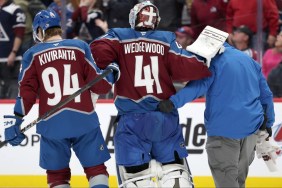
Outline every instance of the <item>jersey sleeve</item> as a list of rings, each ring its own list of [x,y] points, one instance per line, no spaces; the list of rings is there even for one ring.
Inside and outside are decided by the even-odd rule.
[[[173,40],[170,45],[170,49],[168,55],[169,70],[171,70],[171,75],[173,80],[178,81],[196,80],[204,78],[210,76],[211,74],[208,68],[205,64],[205,60],[202,58],[183,49],[182,48],[176,41],[177,40]]]
[[[17,98],[16,99],[16,103],[14,109],[14,113],[17,114],[24,116],[27,115],[30,110],[35,102],[36,102],[37,94],[39,88],[39,84],[38,80],[35,66],[32,63],[32,58],[31,60],[32,54],[28,52],[24,54],[21,66],[22,66],[21,69],[18,80],[19,84],[19,93]]]
[[[96,40],[93,41],[90,45],[91,51],[93,55],[95,61],[98,67],[104,69],[112,62],[118,62],[118,55],[119,43],[118,39],[112,31],[110,30],[109,32]]]
[[[13,17],[13,21],[14,23],[13,28],[15,35],[16,36],[20,38],[23,38],[25,33],[26,16],[22,9],[18,8],[14,13]]]
[[[83,74],[88,76],[86,78],[86,83],[88,83],[90,82],[98,76],[102,74],[105,71],[101,69],[100,69],[95,62],[91,53],[89,46],[85,43],[85,57],[86,65],[84,69],[85,73]],[[91,91],[97,94],[104,94],[110,91],[111,88],[113,83],[114,83],[113,78],[113,73],[110,73],[110,74],[100,81],[95,84],[91,87]],[[106,68],[106,67],[107,66],[103,67]]]

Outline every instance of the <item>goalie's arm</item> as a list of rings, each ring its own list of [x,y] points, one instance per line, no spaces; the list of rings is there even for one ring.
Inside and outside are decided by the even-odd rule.
[[[206,26],[194,43],[188,46],[187,46],[186,50],[193,53],[198,55],[206,59],[206,64],[209,68],[211,60],[214,56],[215,58],[216,54],[220,54],[224,52],[224,48],[225,49],[223,45],[224,43],[227,39],[229,34],[223,31],[217,29],[210,26]]]
[[[172,79],[172,80],[177,81],[186,82],[186,81],[202,79],[211,75],[210,72],[205,64],[205,59],[198,56],[185,50],[178,46],[177,42],[174,40],[172,40],[169,51],[167,56],[168,60],[166,65],[168,66],[170,71],[169,73]]]

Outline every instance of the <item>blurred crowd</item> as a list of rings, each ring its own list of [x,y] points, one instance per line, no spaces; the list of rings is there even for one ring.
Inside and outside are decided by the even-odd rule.
[[[177,41],[184,48],[194,42],[204,28],[209,25],[229,33],[228,43],[229,43],[239,50],[243,51],[256,60],[262,65],[263,72],[273,93],[274,97],[282,97],[282,0],[263,0],[259,1],[255,0],[151,0],[159,9],[161,20],[158,29],[175,32]],[[0,0],[0,99],[16,98],[18,91],[17,78],[18,76],[23,53],[33,45],[32,23],[33,19],[37,12],[43,9],[50,8],[54,9],[61,16],[64,33],[64,38],[77,38],[89,43],[112,28],[121,27],[130,27],[128,19],[129,11],[137,3],[143,0]],[[174,83],[177,90],[183,87],[185,83]],[[99,98],[113,98],[112,92]]]

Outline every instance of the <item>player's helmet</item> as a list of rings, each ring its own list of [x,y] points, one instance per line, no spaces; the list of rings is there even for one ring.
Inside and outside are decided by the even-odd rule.
[[[159,13],[158,8],[149,1],[145,1],[135,5],[131,10],[129,16],[129,22],[131,26],[131,28],[136,29],[155,30],[158,25],[161,19],[159,15]]]
[[[43,10],[37,13],[35,17],[32,25],[33,33],[33,38],[35,42],[42,42],[45,36],[45,31],[50,28],[55,27],[61,27],[60,22],[60,18],[58,14],[53,10],[51,9],[46,9],[48,10]],[[41,28],[43,33],[43,39],[40,38],[37,33],[38,33],[38,28]]]

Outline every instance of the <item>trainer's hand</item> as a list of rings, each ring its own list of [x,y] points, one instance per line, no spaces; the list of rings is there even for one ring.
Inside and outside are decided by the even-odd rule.
[[[268,137],[271,137],[272,135],[272,128],[270,127],[266,127],[266,130],[269,135]]]
[[[173,103],[171,102],[173,101],[167,100],[162,100],[164,101],[160,101],[158,105],[158,110],[165,113],[169,113],[175,108]]]
[[[272,128],[271,127],[267,127],[266,124],[268,119],[265,113],[264,116],[264,120],[260,128],[258,129],[262,130],[266,130],[269,135],[268,137],[271,137],[272,135]]]
[[[13,146],[17,146],[18,145],[25,139],[25,135],[20,131],[20,125],[21,125],[23,121],[24,120],[18,117],[9,115],[5,115],[4,118],[5,136],[5,140],[10,144]]]
[[[106,68],[106,70],[110,69],[113,70],[114,82],[116,82],[120,77],[120,72],[119,65],[117,63],[113,62],[114,63],[110,63]]]

